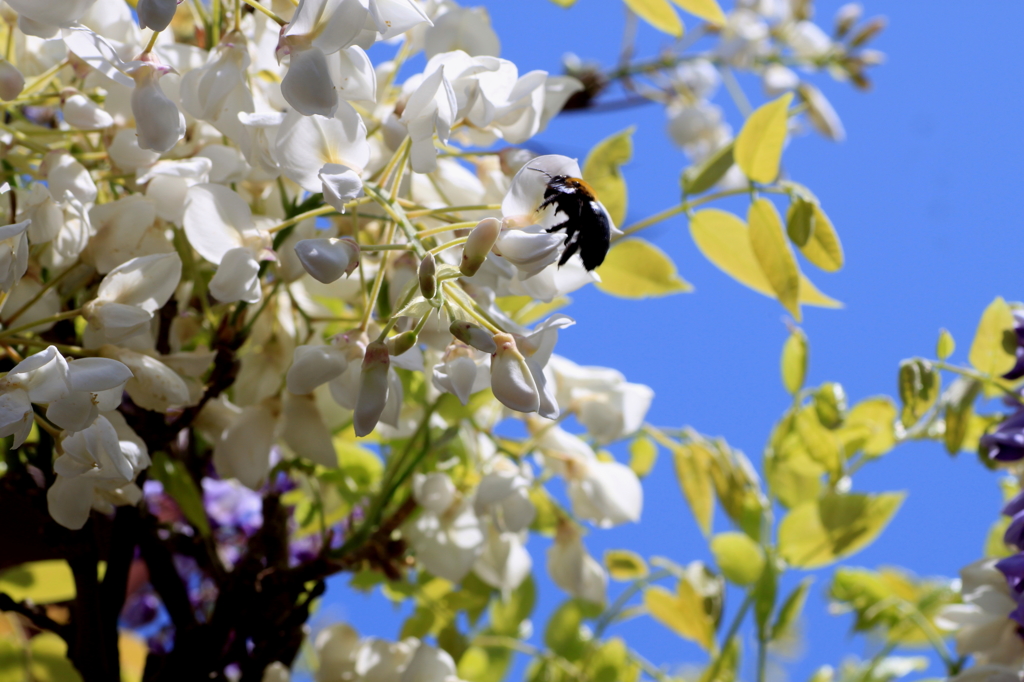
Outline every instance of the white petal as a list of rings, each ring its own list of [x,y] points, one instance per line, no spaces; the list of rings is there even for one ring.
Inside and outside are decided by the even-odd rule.
[[[320,465],[333,469],[338,467],[338,457],[333,445],[331,433],[324,424],[313,396],[285,395],[282,438],[296,454]]]
[[[179,284],[182,266],[180,258],[176,252],[134,258],[113,269],[105,276],[98,289],[97,300],[137,307],[151,314],[163,307]]]
[[[81,431],[89,427],[99,415],[99,409],[93,399],[93,394],[81,391],[76,391],[61,399],[50,403],[47,408],[46,413],[47,419],[56,425],[70,432]]]
[[[314,46],[304,49],[293,49],[291,53],[289,69],[281,83],[281,92],[288,103],[298,112],[306,116],[317,115],[329,118],[334,117],[339,105],[338,93],[332,81],[326,57],[322,51]]]
[[[251,210],[246,202],[230,188],[214,184],[200,184],[189,189],[185,206],[184,229],[190,243],[203,258],[218,265],[226,252],[243,245],[243,233],[253,231],[254,227]]]
[[[319,177],[322,183],[322,189],[325,201],[340,212],[345,212],[344,204],[362,195],[363,191],[362,180],[357,172],[337,164],[327,164],[319,171]]]
[[[67,478],[58,475],[54,483],[47,492],[48,511],[53,519],[59,524],[71,530],[80,530],[88,520],[92,506],[95,487],[95,479],[83,477]]]
[[[119,361],[111,359],[98,357],[90,357],[74,360],[68,363],[68,375],[72,391],[98,392],[121,386],[133,377],[131,370],[125,365]]]
[[[248,303],[258,303],[261,299],[262,293],[259,280],[260,265],[253,256],[251,250],[245,247],[239,247],[227,251],[223,256],[215,274],[209,284],[209,292],[220,301],[227,303],[239,301],[244,301]]]
[[[270,469],[270,454],[279,415],[279,411],[271,400],[244,408],[241,414],[224,432],[214,448],[213,463],[222,478],[236,478],[245,486],[254,490],[259,488]]]
[[[341,103],[334,118],[325,118],[321,116],[304,116],[296,111],[290,111],[279,128],[275,144],[275,156],[285,175],[310,192],[320,192],[323,186],[318,172],[325,165],[331,163],[343,165],[360,174],[370,160],[370,148],[366,138],[366,127],[359,115],[348,103]]]
[[[348,366],[348,362],[343,352],[330,346],[318,346],[302,345],[295,348],[293,362],[287,373],[286,382],[288,391],[296,395],[305,395],[311,393],[317,387],[334,379],[342,374]]]
[[[433,647],[425,643],[421,643],[414,654],[412,659],[401,675],[400,682],[447,682],[456,677],[456,667],[453,658],[445,651]]]
[[[173,18],[177,8],[178,0],[139,0],[136,9],[140,27],[159,32],[167,28]]]
[[[456,499],[456,488],[448,475],[440,472],[435,472],[427,475],[415,474],[413,482],[413,495],[417,503],[425,509],[437,515],[443,515],[452,505]]]
[[[159,77],[153,67],[145,66],[136,71],[136,85],[131,96],[131,104],[136,123],[136,129],[138,136],[138,144],[141,149],[162,153],[171,149],[184,135],[186,126],[184,117],[178,109],[176,104],[168,98],[159,85]]]
[[[547,155],[534,158],[519,170],[514,178],[507,194],[502,203],[502,214],[507,218],[526,218],[527,222],[521,224],[529,224],[530,219],[544,199],[544,195],[550,176],[562,175],[579,178],[582,174],[577,161],[568,157],[557,155]]]

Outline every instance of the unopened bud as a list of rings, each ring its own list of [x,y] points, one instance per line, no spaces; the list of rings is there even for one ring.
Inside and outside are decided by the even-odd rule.
[[[388,351],[391,356],[399,356],[410,350],[417,343],[417,335],[415,331],[410,330],[391,337],[386,341]]]
[[[455,321],[450,325],[449,330],[455,338],[470,346],[488,354],[492,354],[496,352],[497,348],[494,338],[491,334],[482,328],[469,322],[463,321]]]
[[[527,413],[540,410],[540,394],[526,360],[516,347],[515,339],[508,333],[495,334],[493,340],[497,348],[491,360],[491,388],[496,398],[504,405],[515,411]]]
[[[434,298],[437,290],[436,273],[436,262],[433,254],[428,252],[420,262],[418,270],[418,278],[420,290],[423,297],[429,300]]]
[[[6,60],[0,59],[0,98],[7,102],[17,98],[21,93],[25,85],[24,77],[16,67]]]
[[[321,238],[301,240],[295,244],[295,252],[304,269],[315,279],[323,283],[331,283],[352,272],[358,267],[360,250],[358,244],[351,238]]]
[[[837,11],[835,19],[836,35],[839,39],[845,37],[861,17],[863,13],[863,7],[860,3],[852,2],[844,5]]]
[[[462,274],[468,277],[474,276],[486,259],[487,255],[493,247],[500,233],[501,222],[494,218],[485,218],[472,230],[464,247],[462,261],[459,268]]]
[[[293,362],[286,375],[286,384],[289,392],[298,395],[305,395],[311,393],[319,386],[341,375],[348,366],[348,361],[343,350],[332,346],[321,346],[301,345],[296,347],[293,356]]]
[[[883,17],[876,17],[872,19],[851,38],[850,43],[850,48],[855,48],[865,44],[877,36],[887,26],[887,20]]]
[[[353,420],[354,431],[357,437],[363,437],[370,434],[376,426],[384,410],[387,401],[389,384],[388,377],[390,362],[387,344],[375,341],[368,345],[363,359],[359,390]]]
[[[138,22],[141,28],[148,28],[157,32],[165,30],[172,20],[176,11],[178,0],[139,0],[137,7]]]
[[[76,90],[69,88],[61,92],[62,104],[62,112],[65,122],[73,128],[84,130],[97,130],[109,127],[114,124],[113,117],[92,100]]]

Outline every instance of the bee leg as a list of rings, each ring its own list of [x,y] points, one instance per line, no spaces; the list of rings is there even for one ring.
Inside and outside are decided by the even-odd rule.
[[[579,249],[579,242],[574,241],[568,244],[559,259],[558,264],[559,267],[563,266]]]

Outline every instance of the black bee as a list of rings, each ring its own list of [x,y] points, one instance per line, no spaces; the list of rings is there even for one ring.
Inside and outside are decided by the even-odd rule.
[[[602,264],[610,246],[612,222],[606,210],[598,200],[592,187],[582,179],[563,175],[552,176],[544,171],[530,168],[547,175],[548,181],[543,201],[538,208],[538,212],[551,205],[567,217],[564,221],[548,229],[549,233],[564,229],[566,233],[565,248],[559,260],[558,266],[564,265],[572,255],[578,252],[586,270],[591,271]]]

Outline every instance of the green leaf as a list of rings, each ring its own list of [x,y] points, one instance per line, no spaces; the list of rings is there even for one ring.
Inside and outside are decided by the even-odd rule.
[[[603,264],[596,269],[602,280],[595,285],[602,291],[621,298],[632,299],[639,299],[692,291],[692,286],[679,277],[675,265],[668,255],[651,243],[639,238],[632,238],[615,243],[609,251]]]
[[[635,130],[634,125],[630,127],[601,141],[591,150],[586,159],[582,171],[583,179],[592,186],[598,198],[607,210],[615,225],[621,225],[626,216],[628,195],[626,183],[619,168],[631,160],[633,153],[632,136]]]
[[[604,556],[604,562],[610,577],[615,580],[622,581],[631,581],[641,579],[647,576],[649,571],[647,564],[640,555],[628,550],[606,550]]]
[[[770,639],[775,640],[787,638],[791,633],[804,607],[810,585],[814,581],[810,576],[802,580],[799,584],[785,599],[772,626]]]
[[[1002,516],[992,524],[987,534],[984,547],[984,556],[987,558],[1003,558],[1011,556],[1017,553],[1016,548],[1008,545],[1004,542],[1005,533],[1012,519],[1010,517]]]
[[[500,682],[504,679],[513,659],[513,652],[505,647],[488,647],[470,646],[459,660],[457,668],[458,677],[467,682]]]
[[[705,535],[710,535],[714,508],[714,495],[709,471],[712,456],[704,446],[695,444],[681,444],[673,449],[673,460],[678,481],[683,494],[698,524]]]
[[[812,407],[808,406],[801,409],[795,416],[794,424],[806,451],[810,457],[827,471],[837,475],[841,474],[843,459],[840,443],[833,432],[821,425],[818,419],[817,411]]]
[[[26,563],[6,570],[0,573],[0,590],[16,601],[31,600],[39,605],[73,600],[76,595],[74,576],[66,560],[45,560]]]
[[[26,669],[28,662],[25,648],[7,632],[5,637],[0,637],[0,682],[25,682]],[[1,619],[0,624],[7,625]]]
[[[981,383],[974,379],[961,376],[954,380],[943,396],[945,429],[943,439],[947,452],[952,455],[957,454],[963,447],[974,410],[974,402],[981,389]]]
[[[803,387],[806,375],[809,351],[807,339],[802,330],[794,327],[790,330],[790,334],[784,345],[781,357],[781,372],[783,385],[790,394],[794,395]]]
[[[980,372],[993,377],[998,377],[1010,371],[1016,363],[1015,349],[1017,345],[1012,311],[1003,298],[997,297],[986,309],[983,313],[970,349],[968,358],[971,365]]]
[[[913,359],[901,361],[898,377],[898,385],[899,393],[903,406],[900,419],[904,427],[909,427],[914,424],[930,410],[937,400],[939,395],[941,379],[939,373],[928,361],[921,359]]]
[[[407,637],[412,637],[421,638],[430,633],[434,627],[435,621],[435,616],[433,611],[427,607],[419,606],[414,611],[405,621],[402,626],[399,637],[403,639]]]
[[[630,461],[629,466],[638,476],[642,478],[648,475],[653,468],[657,459],[658,451],[656,443],[650,438],[643,434],[638,434],[629,445],[630,457]]]
[[[691,14],[703,19],[716,26],[724,26],[726,22],[726,18],[724,13],[716,0],[673,0],[675,4]]]
[[[774,609],[777,596],[778,584],[778,571],[773,560],[765,564],[764,569],[761,573],[753,590],[755,622],[759,632],[768,633],[768,622]]]
[[[586,648],[586,642],[581,628],[585,613],[583,605],[579,600],[571,599],[562,604],[551,617],[545,630],[544,639],[545,645],[558,655],[570,661],[579,660]]]
[[[750,115],[736,139],[734,154],[736,162],[747,176],[753,181],[766,184],[775,180],[779,173],[781,156],[788,129],[788,110],[793,97],[792,93],[787,93],[779,98],[760,107]]]
[[[748,213],[749,235],[753,253],[773,291],[780,302],[796,319],[800,319],[799,297],[800,273],[795,259],[785,237],[780,219],[774,205],[768,199],[760,198],[751,203]]]
[[[837,234],[830,220],[817,203],[813,205],[813,229],[806,244],[800,247],[803,254],[810,262],[826,272],[834,272],[840,270],[844,263],[844,253]]]
[[[853,407],[848,414],[840,431],[840,436],[845,444],[846,457],[850,456],[860,449],[866,457],[873,458],[884,455],[894,447],[896,443],[894,425],[897,414],[896,405],[886,395],[863,400]]]
[[[711,538],[710,549],[721,572],[726,579],[738,585],[747,586],[754,584],[761,575],[765,565],[765,557],[762,548],[744,533],[734,532],[726,532],[718,534]]]
[[[710,650],[714,645],[714,621],[705,610],[703,598],[689,581],[684,579],[679,581],[675,594],[659,586],[648,587],[643,594],[644,606],[653,618],[683,638],[697,643],[706,650]]]
[[[783,437],[779,445],[766,455],[765,468],[767,480],[774,497],[785,507],[792,508],[807,500],[816,499],[819,495],[822,487],[821,478],[826,469],[810,456],[799,435],[795,429]]]
[[[815,212],[814,203],[797,197],[791,204],[787,214],[787,233],[791,241],[797,246],[802,248],[808,243],[813,233]]]
[[[520,586],[511,592],[507,601],[499,599],[492,600],[490,607],[490,621],[491,627],[496,633],[518,638],[522,622],[530,617],[536,602],[536,590],[532,575],[527,577]]]
[[[834,429],[842,423],[846,409],[846,394],[841,384],[826,382],[819,387],[814,395],[814,406],[821,424],[827,428]]]
[[[941,328],[936,349],[936,354],[939,360],[945,360],[951,356],[955,349],[955,340],[949,331]]]
[[[584,671],[583,679],[593,682],[637,682],[640,674],[640,665],[630,656],[627,646],[621,638],[611,638],[589,656]]]
[[[550,0],[555,4],[561,7],[566,8],[572,7],[576,2],[578,0]]]
[[[698,166],[691,166],[684,171],[681,176],[681,184],[684,195],[698,195],[714,187],[725,175],[734,164],[733,151],[733,143],[730,142],[709,157]]]
[[[169,457],[165,452],[158,451],[153,454],[152,459],[151,475],[155,477],[164,487],[165,492],[173,498],[190,524],[204,537],[209,537],[211,533],[209,522],[203,504],[202,495],[189,472],[180,462]]]
[[[730,213],[716,209],[707,209],[695,213],[690,220],[691,235],[700,252],[714,265],[740,283],[765,296],[776,298],[772,287],[761,268],[753,251],[747,227],[741,219]],[[841,303],[821,293],[804,275],[800,273],[799,299],[801,304],[825,307],[842,307]]]
[[[856,493],[843,494],[830,492],[819,500],[806,502],[792,509],[781,521],[778,533],[779,554],[793,567],[808,569],[822,567],[849,556],[869,545],[882,532],[902,503],[905,493],[860,494]]]
[[[30,660],[29,667],[33,682],[81,682],[82,678],[71,662],[67,657],[67,646],[64,640],[56,634],[45,632],[32,638],[29,643]]]
[[[681,20],[667,0],[624,0],[625,4],[635,13],[658,30],[677,38],[683,35],[684,29]]]

